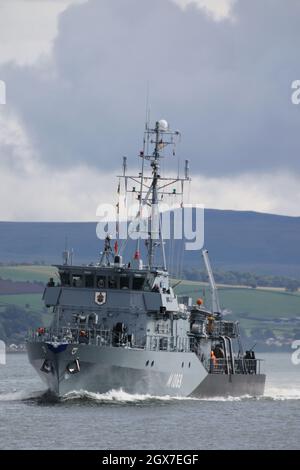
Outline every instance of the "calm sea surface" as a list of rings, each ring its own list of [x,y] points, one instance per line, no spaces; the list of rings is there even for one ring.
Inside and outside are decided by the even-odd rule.
[[[0,366],[0,449],[7,449],[203,449],[300,449],[300,367],[292,364],[290,354],[273,354],[258,355],[266,360],[265,367],[267,382],[265,396],[259,399],[243,397],[236,399],[218,399],[210,400],[163,398],[127,394],[121,391],[113,391],[104,395],[90,394],[86,392],[76,394],[58,403],[47,402],[42,396],[45,390],[43,384],[29,364],[25,354],[11,354],[7,356],[7,366]]]

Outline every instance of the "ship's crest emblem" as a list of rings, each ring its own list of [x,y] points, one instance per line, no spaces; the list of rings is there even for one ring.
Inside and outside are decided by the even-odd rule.
[[[102,305],[106,303],[106,297],[107,299],[106,292],[96,292],[95,295],[95,303],[99,305]]]

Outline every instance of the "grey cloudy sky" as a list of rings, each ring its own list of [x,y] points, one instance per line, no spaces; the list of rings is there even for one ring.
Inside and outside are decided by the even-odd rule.
[[[109,182],[119,168],[122,155],[129,155],[132,167],[141,144],[144,122],[146,89],[149,82],[152,119],[164,117],[183,134],[180,150],[183,156],[190,159],[194,177],[193,192],[194,198],[209,207],[266,211],[300,216],[300,141],[299,137],[300,107],[291,103],[291,82],[300,78],[300,66],[298,58],[300,4],[299,0],[201,0],[194,2],[183,0],[2,0],[0,7],[0,78],[7,84],[7,105],[0,108],[0,154],[1,184],[0,194],[10,201],[0,208],[0,220],[84,220],[94,218],[97,203],[104,198],[112,199],[116,181]]]

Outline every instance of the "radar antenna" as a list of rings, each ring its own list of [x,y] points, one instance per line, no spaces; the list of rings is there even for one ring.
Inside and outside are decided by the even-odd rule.
[[[175,177],[161,177],[160,172],[160,160],[166,157],[162,152],[170,146],[173,148],[172,155],[175,155],[175,150],[177,141],[180,136],[180,132],[171,130],[166,120],[161,120],[156,122],[155,127],[151,129],[146,122],[144,138],[144,146],[140,154],[142,161],[142,169],[138,176],[128,175],[123,164],[123,175],[118,177],[125,179],[125,193],[136,193],[139,204],[139,208],[135,220],[136,222],[143,217],[143,210],[146,206],[151,208],[151,213],[148,220],[148,235],[146,240],[146,244],[148,255],[148,265],[150,269],[155,268],[155,256],[156,248],[160,246],[162,255],[164,272],[167,270],[161,219],[159,211],[159,196],[174,195],[179,196],[183,196],[184,182],[190,181],[188,160],[185,163],[185,173],[183,179],[178,175]],[[134,259],[139,261],[140,255],[140,237],[138,237]],[[145,176],[145,163],[149,161],[152,175]],[[127,241],[120,247],[119,255],[124,251]],[[180,182],[180,189],[174,188],[170,190],[170,186],[175,185]],[[140,224],[136,224],[137,231],[140,231]],[[154,152],[148,150],[152,146]],[[130,186],[131,182],[135,186]],[[136,184],[139,188],[138,192]]]

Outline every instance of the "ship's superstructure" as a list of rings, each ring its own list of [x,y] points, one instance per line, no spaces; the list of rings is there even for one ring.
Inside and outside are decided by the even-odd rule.
[[[53,320],[50,328],[41,328],[29,334],[27,344],[29,360],[52,392],[59,396],[75,390],[84,390],[101,393],[122,389],[129,393],[207,397],[214,396],[260,395],[264,393],[265,375],[260,373],[260,361],[255,358],[253,351],[244,352],[241,344],[238,323],[224,320],[207,251],[203,249],[202,254],[208,275],[211,292],[211,308],[207,308],[201,299],[194,304],[191,298],[176,296],[167,270],[161,216],[159,210],[161,194],[183,195],[185,182],[189,180],[189,165],[186,160],[184,177],[167,178],[160,175],[162,152],[169,146],[173,147],[179,134],[170,130],[166,121],[158,121],[153,129],[146,127],[143,152],[139,152],[143,168],[137,176],[128,175],[126,158],[123,163],[123,178],[125,191],[136,195],[138,206],[134,227],[137,232],[143,232],[145,225],[141,221],[145,207],[150,209],[146,236],[136,236],[136,246],[132,258],[125,263],[122,259],[126,241],[121,243],[117,229],[117,239],[113,247],[109,233],[104,241],[104,248],[98,264],[82,266],[71,265],[67,251],[62,265],[57,265],[59,279],[57,284],[52,278],[46,287],[43,298],[45,305],[53,311]],[[146,250],[146,259],[144,264],[141,254],[141,243]],[[150,164],[151,174],[146,174],[146,164]],[[180,190],[173,189],[178,183]]]

